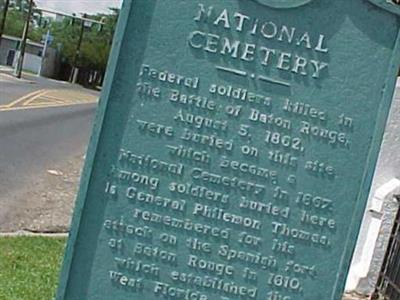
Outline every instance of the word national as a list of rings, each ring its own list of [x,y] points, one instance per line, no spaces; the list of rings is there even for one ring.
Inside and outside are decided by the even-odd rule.
[[[188,39],[189,44],[191,48],[202,50],[209,53],[218,54],[245,62],[249,62],[258,61],[264,68],[275,68],[280,71],[289,72],[306,76],[310,76],[315,79],[321,78],[322,72],[327,71],[328,63],[315,59],[322,56],[315,53],[305,56],[306,50],[327,54],[329,50],[326,45],[326,37],[320,33],[318,36],[311,35],[307,32],[302,32],[293,27],[278,24],[271,21],[262,20],[248,16],[239,12],[230,13],[226,8],[217,13],[213,6],[206,8],[203,4],[199,4],[199,10],[194,19],[199,25],[200,29],[190,33]],[[280,50],[279,47],[287,49],[291,47],[302,54]],[[245,35],[245,39],[241,36],[236,39],[233,38],[235,31],[237,35]],[[202,29],[208,28],[207,32]]]

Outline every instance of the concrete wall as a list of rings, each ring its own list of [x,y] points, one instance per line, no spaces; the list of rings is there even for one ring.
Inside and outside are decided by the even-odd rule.
[[[58,67],[58,55],[57,50],[50,47],[47,48],[46,54],[42,61],[43,45],[38,43],[31,43],[29,41],[26,47],[26,51],[24,61],[24,70],[29,71],[33,73],[38,74],[41,63],[42,65],[42,70],[41,75],[45,77],[53,77],[56,75]],[[8,63],[7,59],[9,55],[10,51],[15,51],[14,59],[12,62],[12,66],[15,66],[19,53],[17,50],[19,43],[19,39],[14,37],[9,37],[5,36],[2,40],[0,48],[0,65],[7,65]]]
[[[15,50],[17,46],[17,42],[3,38],[1,43],[0,50],[0,65],[7,65],[7,59],[10,50]]]
[[[29,54],[31,53],[26,53],[24,57],[23,68],[24,71],[28,71],[35,74],[38,74],[40,67],[42,59],[40,56]],[[17,52],[17,55],[16,55],[14,60],[13,67],[15,67],[17,63],[19,54],[19,52]]]
[[[46,54],[43,58],[42,65],[42,70],[40,75],[42,76],[52,78],[50,77],[55,77],[58,71],[59,63],[59,58],[57,50],[56,50],[52,48],[47,48]]]

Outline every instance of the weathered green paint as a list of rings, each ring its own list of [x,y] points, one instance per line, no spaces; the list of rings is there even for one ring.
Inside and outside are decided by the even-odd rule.
[[[65,258],[57,300],[140,299],[256,299],[261,300],[340,299],[366,201],[395,85],[396,74],[400,64],[398,7],[384,0],[295,0],[291,1],[261,0],[167,0],[137,0],[124,3],[108,73],[88,153]],[[122,267],[115,258],[131,259],[138,272]],[[221,283],[241,286],[239,291],[221,292]],[[201,141],[189,141],[185,131],[206,136]],[[180,145],[197,153],[184,157],[183,153],[173,149]],[[140,245],[153,248],[152,255],[139,255]],[[144,195],[158,195],[157,203],[144,203]],[[189,275],[178,277],[178,273],[196,275],[196,280],[188,284]],[[194,96],[175,101],[177,93]],[[154,79],[147,66],[160,72]],[[177,229],[181,220],[187,220],[185,229]],[[154,268],[147,273],[143,266],[152,264]],[[125,225],[112,226],[114,219]],[[256,281],[244,279],[255,275]],[[177,297],[176,288],[184,290]],[[212,287],[207,280],[217,282]],[[163,243],[160,237],[173,244]],[[253,210],[247,208],[251,200]]]
[[[262,4],[275,8],[291,8],[300,6],[308,3],[314,0],[255,0]]]

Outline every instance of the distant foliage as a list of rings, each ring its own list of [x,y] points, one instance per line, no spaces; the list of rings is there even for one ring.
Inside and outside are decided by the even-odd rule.
[[[3,34],[17,37],[21,37],[23,32],[25,21],[27,17],[29,1],[27,0],[11,0],[7,17],[5,25],[5,30]],[[35,18],[31,18],[31,24],[29,34],[29,39],[36,41],[40,41],[41,35],[39,31],[35,27]],[[2,12],[5,4],[5,0],[0,0],[0,6]],[[34,3],[34,9],[36,6]]]
[[[106,25],[102,26],[94,24],[89,28],[85,28],[84,36],[81,48],[80,56],[77,63],[79,67],[81,67],[104,71],[106,67],[111,47],[112,40],[119,13],[119,10],[113,10],[113,13],[109,15],[101,14],[89,16],[87,18],[98,20],[103,20]],[[61,53],[66,61],[71,64],[74,58],[81,28],[81,23],[78,19],[72,24],[71,19],[66,18],[61,22],[55,22],[51,24],[51,33],[55,38],[54,45],[61,45]]]
[[[79,67],[94,69],[103,73],[106,67],[111,46],[112,39],[119,14],[119,9],[110,9],[110,14],[104,14],[88,15],[87,18],[97,20],[101,20],[105,23],[104,27],[93,23],[91,27],[85,27],[83,42],[81,48],[81,53],[77,63]],[[65,17],[55,20],[54,18],[44,17],[40,11],[35,8],[31,20],[31,24],[29,34],[29,39],[36,42],[41,42],[48,30],[54,38],[51,47],[59,49],[64,62],[72,64],[76,52],[81,26],[81,20]],[[4,34],[17,37],[21,37],[27,15],[29,0],[11,0],[9,12],[7,16],[5,30]],[[4,6],[5,0],[0,0],[0,9]]]

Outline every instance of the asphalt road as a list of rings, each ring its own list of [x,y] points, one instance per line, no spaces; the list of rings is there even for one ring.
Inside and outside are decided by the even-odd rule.
[[[48,169],[53,169],[58,165],[77,155],[84,155],[88,142],[92,123],[97,103],[98,93],[82,89],[81,87],[34,77],[29,77],[21,81],[0,73],[0,228],[18,216],[18,212],[31,200],[20,196],[35,188]]]

